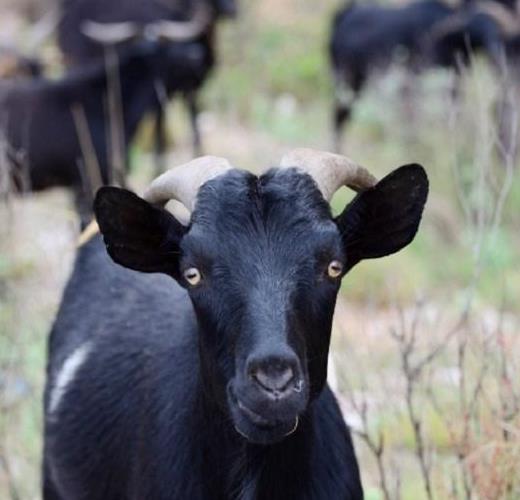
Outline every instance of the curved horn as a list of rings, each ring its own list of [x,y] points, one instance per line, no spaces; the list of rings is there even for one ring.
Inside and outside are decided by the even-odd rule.
[[[132,40],[140,34],[140,28],[136,23],[132,22],[106,23],[101,23],[91,20],[87,20],[81,24],[80,31],[86,36],[96,42],[107,45],[116,44]]]
[[[145,191],[143,198],[150,203],[164,205],[171,200],[176,200],[180,202],[190,211],[194,208],[196,198],[199,188],[206,182],[220,175],[233,168],[229,162],[223,158],[212,156],[205,156],[193,160],[183,165],[171,169],[155,179]]]
[[[342,186],[345,185],[356,191],[361,191],[369,188],[373,186],[377,183],[377,179],[364,168],[355,163],[347,157],[322,151],[304,148],[299,148],[288,153],[282,158],[280,166],[284,168],[293,167],[299,168],[312,177],[326,200],[330,201],[335,192]]]
[[[153,39],[163,38],[173,42],[179,42],[193,40],[205,32],[211,22],[212,18],[211,10],[202,2],[198,2],[191,19],[187,21],[171,21],[163,20],[148,24],[145,29],[145,37]]]
[[[479,2],[476,7],[476,12],[487,15],[496,22],[503,35],[510,37],[516,36],[520,34],[520,24],[518,15],[516,11],[505,6],[505,5],[498,2]]]

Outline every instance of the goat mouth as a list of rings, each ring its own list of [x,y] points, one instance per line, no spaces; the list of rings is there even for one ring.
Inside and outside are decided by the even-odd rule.
[[[271,422],[257,413],[252,410],[243,403],[237,398],[235,397],[236,404],[243,414],[246,415],[249,420],[259,427],[272,428],[276,426],[276,423]]]
[[[251,409],[236,396],[233,391],[229,391],[231,410],[235,431],[244,438],[250,442],[264,445],[273,444],[294,433],[297,429],[299,425],[299,419],[298,415],[288,421],[270,420],[260,415]]]

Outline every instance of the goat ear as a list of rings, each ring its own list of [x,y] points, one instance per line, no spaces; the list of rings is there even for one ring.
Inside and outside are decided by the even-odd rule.
[[[336,220],[342,236],[347,260],[347,271],[361,260],[386,256],[398,251],[410,243],[417,232],[428,193],[428,180],[425,170],[420,165],[412,164],[398,168],[384,178],[373,187],[361,193],[350,203]]]
[[[97,192],[94,204],[94,211],[109,254],[115,262],[125,267],[142,272],[160,272],[178,278],[179,243],[186,232],[186,228],[164,209],[155,207],[128,190],[112,187],[102,187]]]

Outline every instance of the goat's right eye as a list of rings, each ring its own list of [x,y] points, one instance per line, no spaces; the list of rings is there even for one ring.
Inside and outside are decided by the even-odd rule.
[[[196,268],[195,267],[191,267],[184,271],[183,275],[186,280],[191,286],[195,286],[199,284],[202,278],[200,271]]]

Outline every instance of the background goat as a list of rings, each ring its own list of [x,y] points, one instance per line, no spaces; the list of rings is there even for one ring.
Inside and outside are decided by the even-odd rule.
[[[340,149],[342,130],[351,117],[353,104],[371,76],[378,71],[384,70],[393,62],[402,62],[412,73],[434,65],[445,66],[458,72],[470,62],[473,54],[483,52],[498,70],[501,66],[507,39],[520,31],[520,22],[513,7],[493,1],[469,1],[457,8],[448,6],[445,2],[434,0],[419,0],[403,6],[385,7],[374,5],[359,5],[354,3],[340,10],[334,18],[329,50],[334,75],[336,92],[333,121],[335,149]]]
[[[86,191],[91,192],[101,185],[114,181],[113,176],[118,175],[117,182],[124,183],[124,172],[112,172],[114,149],[119,145],[113,144],[109,129],[111,118],[107,110],[107,97],[109,89],[109,79],[104,62],[94,62],[88,66],[80,68],[57,81],[43,80],[28,81],[18,84],[5,83],[0,88],[0,127],[6,140],[8,159],[18,187],[37,191],[56,186],[72,187],[77,194],[84,194],[83,184],[89,187]],[[120,63],[109,69],[119,74],[122,109],[121,121],[115,124],[118,133],[122,134],[121,154],[123,165],[126,169],[128,147],[144,114],[157,107],[157,95],[153,86],[154,78],[168,77],[167,71],[172,67],[162,67],[163,54],[171,60],[176,59],[176,75],[179,80],[196,78],[192,62],[201,56],[197,47],[188,44],[156,48],[156,44],[149,44],[122,54]],[[81,197],[81,211],[84,216],[91,211],[89,202]]]
[[[417,230],[429,187],[421,166],[409,165],[396,170],[378,183],[368,172],[343,157],[307,150],[298,150],[284,157],[281,167],[259,176],[233,168],[224,160],[207,156],[164,174],[149,187],[145,199],[160,205],[175,197],[187,207],[195,206],[189,227],[181,224],[173,215],[120,188],[101,188],[96,199],[96,216],[111,259],[129,269],[170,276],[146,276],[112,264],[105,254],[99,237],[80,250],[51,335],[45,405],[45,500],[150,498],[157,499],[218,499],[241,498],[298,499],[362,499],[362,491],[351,439],[335,399],[326,385],[327,363],[333,311],[341,279],[359,260],[389,255],[410,243]],[[327,201],[343,183],[362,191],[337,219],[332,218]]]
[[[83,64],[91,59],[103,59],[108,45],[118,50],[133,44],[137,40],[151,36],[160,38],[163,43],[177,43],[180,37],[184,40],[188,31],[192,32],[191,41],[200,44],[200,51],[205,56],[193,62],[194,67],[192,73],[199,76],[191,81],[184,81],[180,87],[176,73],[177,58],[163,58],[163,65],[167,66],[169,78],[165,81],[156,81],[156,90],[161,94],[155,114],[156,120],[156,154],[160,157],[165,150],[164,111],[165,99],[177,91],[181,92],[188,105],[193,134],[193,149],[198,154],[201,149],[201,138],[197,120],[198,111],[197,94],[215,64],[215,29],[217,21],[221,18],[236,15],[235,0],[191,0],[187,2],[145,2],[138,0],[109,1],[99,0],[63,0],[62,8],[63,16],[58,28],[58,43],[69,65]]]

